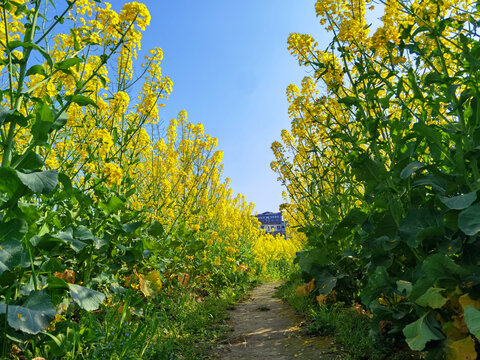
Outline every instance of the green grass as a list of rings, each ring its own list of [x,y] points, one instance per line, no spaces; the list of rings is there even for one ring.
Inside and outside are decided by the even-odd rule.
[[[64,313],[64,319],[56,324],[51,336],[41,336],[39,341],[33,345],[33,351],[28,358],[38,355],[48,359],[89,360],[99,359],[120,360],[148,359],[163,360],[190,359],[206,359],[209,355],[209,350],[222,340],[229,329],[225,324],[227,313],[258,281],[254,280],[217,291],[204,292],[202,296],[193,291],[187,291],[183,288],[176,288],[148,301],[133,290],[129,290],[126,295],[108,305],[106,303],[99,312],[83,312],[81,317],[75,308]]]
[[[217,295],[212,296],[208,296],[200,302],[193,297],[183,299],[175,304],[174,309],[174,316],[169,318],[167,322],[162,324],[163,330],[158,339],[157,345],[152,349],[150,359],[203,359],[208,357],[208,350],[217,344],[220,340],[224,339],[226,333],[230,329],[224,323],[227,318],[227,310],[234,308],[236,302],[242,298],[249,289],[257,284],[257,281],[253,281],[247,286],[239,287],[228,289]]]

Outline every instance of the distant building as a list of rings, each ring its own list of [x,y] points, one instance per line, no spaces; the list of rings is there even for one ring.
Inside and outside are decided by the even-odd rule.
[[[280,234],[286,237],[286,228],[287,224],[283,221],[281,212],[274,213],[272,212],[265,212],[261,214],[255,215],[261,224],[260,229],[264,229],[266,232],[270,233],[275,236],[278,234]]]

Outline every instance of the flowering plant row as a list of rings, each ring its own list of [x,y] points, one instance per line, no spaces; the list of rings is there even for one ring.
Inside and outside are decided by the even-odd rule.
[[[295,237],[307,239],[309,249],[296,258],[308,281],[314,277],[317,294],[325,296],[334,292],[339,301],[360,302],[372,315],[372,335],[400,344],[406,342],[413,351],[425,351],[430,359],[454,359],[477,358],[480,316],[480,266],[478,233],[480,223],[478,194],[480,175],[478,167],[480,118],[478,74],[480,47],[478,39],[478,3],[471,1],[433,1],[387,0],[381,4],[384,13],[379,26],[373,31],[365,19],[370,5],[367,0],[337,1],[318,0],[315,13],[333,36],[332,44],[323,52],[310,35],[292,34],[287,44],[301,65],[311,68],[311,75],[304,78],[300,87],[291,84],[287,91],[290,103],[291,130],[282,132],[282,141],[272,145],[277,160],[271,164],[285,186],[289,223],[298,229]]]
[[[50,358],[103,357],[99,352],[115,339],[106,324],[113,324],[119,332],[133,315],[142,318],[146,322],[121,342],[118,358],[143,357],[150,342],[145,339],[155,306],[179,293],[200,297],[246,282],[253,271],[262,268],[264,259],[251,253],[262,233],[252,215],[253,207],[240,195],[234,196],[227,180],[222,180],[222,151],[216,150],[217,140],[204,133],[203,125],[189,123],[184,111],[169,123],[164,134],[157,125],[160,110],[172,89],[172,81],[161,73],[162,50],[151,49],[140,66],[136,65],[143,31],[150,21],[150,15],[143,3],[126,3],[118,13],[107,3],[90,0],[54,2],[42,0],[24,1],[2,0],[0,4],[0,76],[3,84],[0,90],[0,318],[0,350],[3,356],[20,354]],[[90,326],[84,326],[87,320],[104,330],[97,333]],[[132,99],[133,91],[138,91],[138,98]],[[90,317],[93,310],[99,318]]]

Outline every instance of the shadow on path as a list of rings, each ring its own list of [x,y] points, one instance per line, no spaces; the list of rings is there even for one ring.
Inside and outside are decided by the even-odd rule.
[[[275,288],[282,283],[268,283],[255,288],[252,292],[250,297],[237,305],[235,310],[229,311],[230,319],[228,323],[233,329],[226,341],[217,348],[216,355],[218,359],[230,360],[245,359],[258,359],[262,360],[269,359],[283,360],[292,359],[311,359],[334,360],[341,358],[331,337],[307,337],[300,330],[301,318],[296,315],[294,310],[277,298],[273,298]]]

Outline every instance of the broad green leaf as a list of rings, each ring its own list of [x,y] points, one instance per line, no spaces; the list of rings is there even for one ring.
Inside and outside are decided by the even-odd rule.
[[[16,194],[20,187],[22,187],[22,183],[18,177],[15,170],[10,168],[4,167],[0,167],[0,193],[2,192],[8,194],[9,198]]]
[[[17,240],[8,240],[0,243],[0,276],[3,272],[12,270],[16,265],[20,264],[22,256],[23,248],[21,242]]]
[[[95,101],[85,96],[79,95],[68,95],[70,96],[66,96],[67,101],[75,103],[81,106],[86,106],[90,105],[95,107],[98,108],[98,106],[95,102]]]
[[[87,244],[81,241],[74,238],[73,236],[73,232],[71,228],[68,228],[65,232],[61,232],[51,236],[57,239],[61,240],[70,245],[72,249],[76,252],[78,252],[85,248]]]
[[[42,104],[36,111],[36,118],[31,130],[32,134],[36,141],[42,142],[43,141],[47,141],[49,132],[51,131],[52,126],[54,122],[54,117],[52,111],[46,102]]]
[[[458,220],[458,225],[461,230],[467,235],[472,236],[476,234],[480,231],[480,202],[470,206],[464,210],[459,213]]]
[[[328,254],[321,249],[312,249],[312,250],[304,252],[301,254],[299,254],[299,258],[298,262],[301,270],[309,274],[313,265],[321,266],[325,265],[328,261]]]
[[[432,287],[435,281],[435,278],[427,277],[423,277],[419,279],[413,284],[411,291],[409,295],[409,300],[414,301],[421,296],[431,287]]]
[[[119,198],[115,196],[111,196],[106,203],[103,202],[98,204],[99,208],[109,215],[124,208],[124,201],[123,201]]]
[[[423,123],[417,123],[413,125],[413,130],[419,135],[426,138],[431,144],[440,144],[442,140],[442,136],[440,132],[435,129],[432,125],[428,125]]]
[[[32,224],[39,220],[40,216],[39,210],[38,206],[37,206],[33,204],[20,203],[18,206],[23,216],[22,216],[25,221],[27,221],[28,224]]]
[[[325,295],[329,294],[333,290],[337,283],[337,277],[333,275],[327,270],[325,269],[317,271],[314,267],[311,272],[312,277],[315,279],[315,284],[317,291],[318,289],[319,294]]]
[[[19,219],[13,219],[6,222],[0,222],[0,241],[7,240],[21,240],[28,230],[28,225],[26,221],[18,218]]]
[[[428,86],[434,83],[443,83],[444,81],[443,75],[441,73],[434,71],[436,72],[432,72],[426,75],[424,79],[424,85]]]
[[[426,166],[425,164],[416,160],[414,161],[408,165],[401,171],[400,176],[403,179],[405,179],[409,177],[416,171]]]
[[[466,324],[471,334],[472,333],[479,341],[480,339],[480,311],[476,309],[469,305],[465,308],[464,312],[464,316]]]
[[[444,232],[443,216],[438,212],[432,209],[421,209],[414,209],[409,211],[405,219],[401,223],[399,227],[399,231],[401,238],[405,240],[409,246],[416,248],[427,238],[437,236],[442,236]]]
[[[18,177],[22,183],[26,186],[34,193],[41,193],[46,194],[52,192],[58,184],[58,172],[54,170],[43,171],[26,173],[20,171],[16,171]]]
[[[423,100],[424,100],[424,97],[419,86],[418,87],[419,82],[415,73],[411,67],[408,71],[408,73],[407,77],[409,81],[409,85],[410,85],[414,95],[416,99]]]
[[[103,293],[78,285],[74,284],[70,284],[70,293],[73,300],[83,309],[88,311],[92,311],[98,309],[105,299],[105,295]]]
[[[409,296],[411,292],[413,287],[411,282],[403,280],[399,280],[395,283],[397,284],[397,288],[402,294],[405,290],[405,294],[408,296]]]
[[[386,268],[383,266],[377,266],[374,272],[369,276],[368,283],[361,292],[360,296],[363,304],[364,303],[367,307],[373,299],[377,299],[381,293],[391,293],[394,289],[394,284],[389,275]]]
[[[27,76],[38,74],[45,76],[46,76],[46,73],[44,68],[42,65],[38,65],[39,64],[35,65],[31,66],[26,73],[26,77]]]
[[[54,67],[60,70],[64,70],[81,63],[83,62],[83,60],[77,57],[72,57],[54,64]]]
[[[12,159],[12,164],[14,164],[15,168],[21,170],[34,170],[42,168],[44,166],[44,162],[38,154],[31,150],[28,150],[28,152],[26,155],[22,154],[23,158],[20,162],[20,156],[14,156]],[[19,161],[18,163],[16,162]]]
[[[74,233],[75,238],[76,238],[79,240],[85,241],[86,240],[94,240],[95,237],[94,236],[90,230],[86,227],[82,225],[78,226]]]
[[[461,276],[468,275],[469,271],[465,268],[457,264],[451,259],[445,255],[441,254],[434,254],[425,259],[422,265],[422,269],[426,275],[433,279],[451,278],[455,276]]]
[[[378,161],[371,158],[366,154],[361,156],[360,156],[351,164],[353,169],[357,180],[362,181],[378,181],[384,177],[386,173],[386,170],[384,164]]]
[[[60,182],[63,186],[65,192],[69,194],[71,194],[73,190],[72,183],[69,177],[66,175],[62,173],[58,173],[58,178]]]
[[[458,210],[462,210],[470,206],[477,198],[477,196],[476,191],[468,193],[452,197],[448,197],[438,196],[442,203],[444,203],[449,209]]]
[[[53,66],[53,62],[51,58],[49,53],[42,47],[32,42],[12,41],[11,40],[8,44],[9,50],[13,50],[18,47],[29,48],[39,51],[45,59],[49,65],[49,66]]]
[[[415,180],[412,185],[413,187],[420,186],[431,186],[433,190],[435,193],[440,194],[445,194],[446,190],[448,186],[448,182],[445,180],[436,176],[429,174],[427,174],[422,176],[422,177]]]
[[[410,348],[415,351],[422,351],[427,343],[432,340],[441,340],[445,338],[445,337],[440,330],[440,325],[437,320],[432,317],[428,312],[421,317],[417,320],[409,324],[403,329],[403,333],[406,337],[406,341]]]
[[[64,290],[69,290],[69,284],[63,279],[53,275],[49,274],[48,279],[48,289],[51,290],[55,289]]]
[[[63,129],[62,128],[64,127],[68,120],[68,115],[66,112],[62,112],[58,117],[54,111],[55,117],[55,119],[51,126],[50,131]]]
[[[414,302],[421,306],[425,307],[429,307],[435,309],[443,307],[448,299],[441,294],[445,289],[441,288],[437,288],[431,287],[422,295]]]
[[[342,103],[348,106],[354,105],[358,105],[360,102],[359,98],[348,96],[340,99],[338,99],[338,103]]]
[[[164,229],[162,225],[162,224],[155,220],[150,226],[147,231],[148,233],[149,234],[156,237],[161,236],[164,234]]]
[[[122,225],[122,229],[127,233],[129,233],[133,232],[139,228],[142,224],[142,222],[133,222],[131,223]]]
[[[33,291],[29,296],[23,305],[9,305],[8,310],[8,324],[16,330],[31,334],[37,334],[49,326],[50,321],[56,313],[56,311],[52,304],[50,296],[45,291]],[[6,304],[0,304],[0,313],[6,313]]]

